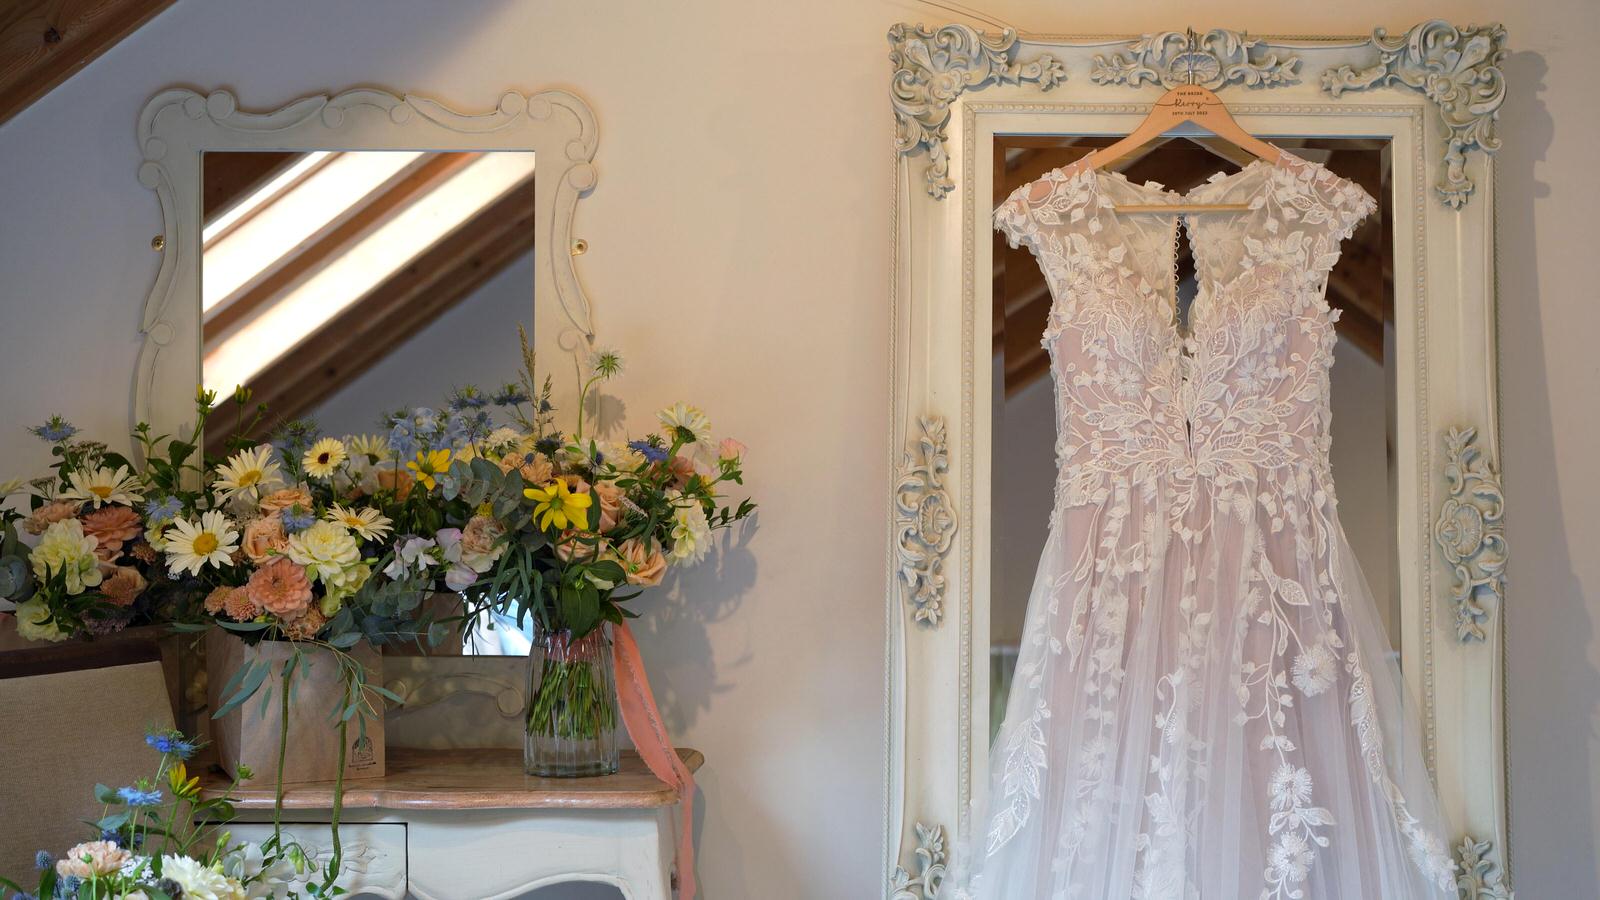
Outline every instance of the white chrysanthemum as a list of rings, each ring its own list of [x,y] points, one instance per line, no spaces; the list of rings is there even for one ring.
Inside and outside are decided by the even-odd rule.
[[[208,564],[221,568],[230,563],[232,554],[238,547],[239,534],[224,514],[214,509],[202,514],[198,523],[179,517],[165,531],[166,544],[165,549],[169,570],[197,575]]]
[[[30,554],[30,561],[35,575],[42,580],[58,575],[64,575],[67,593],[71,595],[81,594],[87,587],[99,585],[103,579],[95,553],[98,544],[97,538],[84,534],[81,521],[74,517],[52,523],[44,532],[39,543]]]
[[[699,408],[682,403],[678,403],[658,413],[659,420],[669,433],[668,437],[675,437],[679,430],[686,431],[691,436],[688,442],[702,445],[708,448],[714,448],[715,441],[711,433],[711,427],[708,417]]]
[[[1293,665],[1293,684],[1307,697],[1315,696],[1328,690],[1336,681],[1338,665],[1337,659],[1324,643],[1319,642],[1306,647],[1295,659]]]
[[[60,495],[60,499],[73,499],[90,502],[96,509],[107,503],[132,505],[142,499],[138,479],[130,473],[125,465],[113,470],[108,467],[98,467],[89,472],[75,471],[69,474],[70,489]]]
[[[700,503],[686,498],[679,491],[672,491],[667,495],[675,507],[671,535],[673,540],[670,555],[675,564],[686,565],[698,563],[704,558],[710,547],[710,528]]]
[[[209,867],[196,860],[184,856],[164,855],[162,859],[161,877],[174,881],[182,889],[185,900],[248,900],[243,885],[222,873],[220,866]]]
[[[493,430],[483,441],[483,450],[485,455],[492,459],[497,459],[520,447],[525,437],[523,433],[515,429],[503,426]]]
[[[376,509],[367,507],[357,510],[334,503],[324,517],[327,521],[343,525],[365,540],[380,540],[390,532],[393,521]]]
[[[325,479],[330,478],[349,457],[344,443],[336,438],[323,437],[307,450],[302,459],[302,464],[307,475],[314,478]]]
[[[240,451],[218,468],[213,487],[220,491],[221,499],[228,500],[239,494],[254,489],[258,494],[277,487],[282,481],[278,464],[272,458],[272,447],[264,444],[254,448]]]
[[[18,605],[13,612],[16,618],[16,627],[18,635],[25,640],[59,642],[67,639],[70,635],[54,621],[50,621],[51,615],[49,608],[43,599],[35,597]]]
[[[308,573],[326,585],[342,587],[359,575],[355,571],[361,560],[359,545],[354,536],[343,524],[327,521],[320,521],[289,537],[286,555],[294,562],[305,567]]]

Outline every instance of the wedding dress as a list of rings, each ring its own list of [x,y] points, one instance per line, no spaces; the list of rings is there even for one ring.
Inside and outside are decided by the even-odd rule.
[[[987,801],[978,803],[940,896],[986,900],[1399,900],[1456,897],[1453,869],[1414,722],[1408,728],[1402,682],[1376,609],[1338,519],[1330,466],[1329,374],[1337,317],[1323,297],[1341,243],[1376,205],[1366,192],[1320,165],[1283,153],[1180,195],[1087,167],[1049,174],[1012,194],[995,212],[996,228],[1037,256],[1054,299],[1042,345],[1050,352],[1056,399],[1058,475],[1048,540],[1030,598],[1013,686],[992,752]],[[1247,203],[1249,210],[1191,217],[1186,224],[1200,283],[1185,335],[1177,326],[1175,263],[1180,216],[1118,214],[1115,204],[1182,203]]]

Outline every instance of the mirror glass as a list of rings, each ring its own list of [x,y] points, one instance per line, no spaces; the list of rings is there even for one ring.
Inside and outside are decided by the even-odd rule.
[[[534,154],[530,152],[309,151],[305,152],[206,151],[202,160],[202,276],[203,384],[225,398],[242,384],[270,411],[246,436],[265,440],[281,423],[310,419],[321,433],[338,437],[385,432],[380,416],[398,408],[441,407],[452,389],[466,385],[494,387],[515,377],[518,326],[533,328]],[[526,655],[527,643],[513,628],[481,629],[469,652]],[[214,420],[206,435],[208,453],[219,453],[237,423]]]
[[[1331,464],[1338,493],[1340,519],[1377,603],[1395,653],[1399,645],[1398,543],[1394,444],[1395,424],[1394,308],[1390,152],[1386,139],[1285,139],[1273,143],[1355,182],[1380,202],[1378,212],[1368,217],[1346,243],[1330,278],[1327,299],[1341,313],[1331,378],[1332,434]],[[996,232],[993,259],[993,351],[990,627],[990,685],[991,737],[1003,717],[1030,591],[1046,538],[1055,478],[1055,407],[1048,358],[1040,342],[1051,301],[1042,272],[1027,248],[1012,248]],[[1196,187],[1217,173],[1232,174],[1255,158],[1222,141],[1199,142],[1178,138],[1148,145],[1111,165],[1134,183],[1153,181],[1179,193]],[[1113,137],[1010,135],[995,138],[994,206],[1016,189],[1117,139]],[[1196,291],[1193,257],[1186,241],[1178,242],[1179,310],[1184,310]]]

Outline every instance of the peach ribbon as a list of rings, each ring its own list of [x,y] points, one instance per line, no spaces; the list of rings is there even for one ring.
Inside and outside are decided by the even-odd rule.
[[[636,748],[649,770],[659,779],[677,790],[681,809],[681,832],[677,844],[677,875],[679,900],[692,900],[696,896],[695,861],[693,842],[693,805],[695,790],[693,775],[679,757],[667,734],[647,679],[637,644],[628,626],[625,622],[614,627],[613,650],[622,719]]]

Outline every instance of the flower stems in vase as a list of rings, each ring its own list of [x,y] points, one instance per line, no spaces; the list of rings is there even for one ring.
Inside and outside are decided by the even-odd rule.
[[[598,629],[580,638],[573,638],[570,631],[538,632],[530,656],[530,688],[526,716],[525,768],[531,774],[547,777],[573,777],[614,773],[618,766],[616,732],[618,717],[615,681],[605,629]]]

